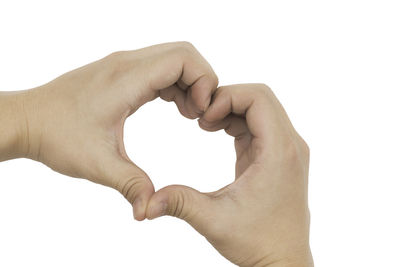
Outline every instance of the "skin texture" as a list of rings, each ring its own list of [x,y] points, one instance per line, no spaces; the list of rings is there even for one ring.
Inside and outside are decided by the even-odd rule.
[[[135,112],[140,106],[160,96],[176,100],[180,108],[188,117],[195,118],[208,106],[212,93],[216,90],[218,83],[217,77],[209,65],[190,43],[183,42],[158,45],[134,51],[116,52],[100,60],[67,73],[45,85],[13,95],[18,103],[20,116],[18,151],[14,157],[26,157],[43,163],[58,172],[74,177],[84,178],[116,189],[124,195],[134,208],[134,215],[137,220],[143,220],[149,198],[154,192],[153,184],[147,175],[129,159],[125,151],[123,141],[123,126],[126,118]]]
[[[199,121],[200,127],[208,131],[216,131],[222,129],[235,138],[235,147],[237,156],[235,181],[218,191],[210,193],[201,193],[191,188],[177,185],[165,187],[154,194],[149,204],[147,215],[150,219],[163,215],[175,216],[186,221],[208,240],[222,255],[239,266],[313,266],[309,245],[309,214],[307,198],[309,155],[309,148],[302,138],[296,132],[282,106],[268,87],[261,84],[243,84],[217,88],[212,103]]]
[[[65,74],[45,85],[26,91],[0,93],[0,126],[0,161],[24,157],[41,162],[58,172],[74,177],[82,178],[117,189],[133,205],[135,220],[152,219],[165,215],[175,216],[186,221],[208,240],[225,258],[240,266],[313,266],[309,245],[309,214],[307,200],[309,153],[307,145],[294,129],[281,105],[267,86],[260,84],[248,84],[218,87],[218,79],[210,66],[193,46],[185,41],[158,45],[132,51],[116,52],[102,59]],[[217,192],[201,193],[191,188],[179,185],[172,185],[155,192],[152,182],[145,172],[133,163],[126,154],[123,141],[123,128],[125,120],[143,105],[157,97],[175,102],[182,115],[190,119],[200,118],[199,126],[208,132],[223,129],[234,138],[237,156],[235,181]]]

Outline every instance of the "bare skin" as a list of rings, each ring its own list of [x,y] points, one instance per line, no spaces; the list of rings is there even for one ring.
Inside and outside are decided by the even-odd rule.
[[[259,84],[249,84],[218,87],[218,79],[210,66],[191,44],[184,42],[157,45],[139,50],[114,53],[100,60],[65,74],[45,85],[26,91],[0,93],[0,161],[24,157],[41,162],[58,172],[74,177],[84,178],[113,188],[122,193],[133,206],[135,218],[139,220],[152,219],[164,215],[171,215],[185,220],[201,234],[227,259],[240,266],[313,266],[309,245],[309,214],[307,200],[307,188],[309,153],[307,145],[295,131],[281,105],[267,86]],[[181,114],[190,119],[200,118],[199,127],[209,131],[224,129],[229,135],[234,136],[237,155],[235,182],[216,192],[201,193],[189,187],[174,185],[155,191],[150,178],[127,157],[123,141],[123,128],[125,120],[143,105],[157,97],[175,102]]]
[[[153,218],[163,215],[171,215],[185,220],[207,239],[223,256],[240,266],[313,266],[312,259],[309,247],[309,214],[307,200],[309,150],[307,145],[292,126],[286,113],[270,89],[263,84],[245,84],[221,87],[215,92],[213,102],[199,121],[200,127],[211,132],[222,129],[235,138],[235,147],[237,156],[235,181],[218,191],[210,193],[201,193],[191,188],[177,185],[169,186],[160,190],[153,195],[147,211],[147,217]]]

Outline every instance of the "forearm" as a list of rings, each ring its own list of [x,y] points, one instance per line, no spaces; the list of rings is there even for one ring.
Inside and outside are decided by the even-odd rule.
[[[0,92],[0,161],[4,161],[10,159],[24,157],[26,154],[29,146],[26,141],[27,139],[27,123],[24,109],[24,96],[26,91],[22,91],[18,92]]]

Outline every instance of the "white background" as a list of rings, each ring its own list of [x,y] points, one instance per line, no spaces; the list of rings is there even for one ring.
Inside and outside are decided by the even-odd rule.
[[[222,85],[247,82],[260,82],[268,84],[282,102],[298,131],[310,145],[311,157],[309,198],[312,215],[311,244],[316,266],[400,266],[400,215],[399,127],[400,53],[400,9],[397,1],[190,1],[13,1],[0,1],[0,90],[19,90],[38,86],[70,70],[100,58],[114,51],[135,49],[161,42],[184,40],[192,42],[215,69]],[[174,218],[164,218],[154,221],[134,222],[129,204],[116,191],[78,179],[63,176],[38,163],[23,159],[0,163],[0,266],[231,266],[206,240],[185,223]],[[207,133],[199,129],[196,122],[181,117],[173,104],[157,100],[142,108],[127,121],[125,133],[127,150],[130,157],[150,175],[157,189],[172,183],[186,184],[202,191],[213,191],[231,182],[234,174],[234,159],[233,140],[222,132]]]

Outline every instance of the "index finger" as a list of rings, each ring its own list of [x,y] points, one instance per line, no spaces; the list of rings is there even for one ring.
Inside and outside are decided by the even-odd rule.
[[[293,128],[289,119],[284,109],[268,86],[261,84],[241,84],[235,85],[219,87],[216,92],[212,103],[201,119],[212,124],[217,123],[225,119],[231,114],[239,115],[246,119],[246,123],[249,131],[255,137],[270,141],[274,143],[286,135],[291,133]]]
[[[157,45],[144,48],[136,51],[135,58],[140,57],[141,67],[136,69],[140,72],[145,84],[144,89],[151,92],[156,92],[168,88],[175,85],[182,90],[190,90],[190,95],[194,105],[202,112],[206,110],[210,102],[211,97],[218,85],[218,80],[217,76],[207,61],[201,55],[192,44],[185,42],[176,42]]]

